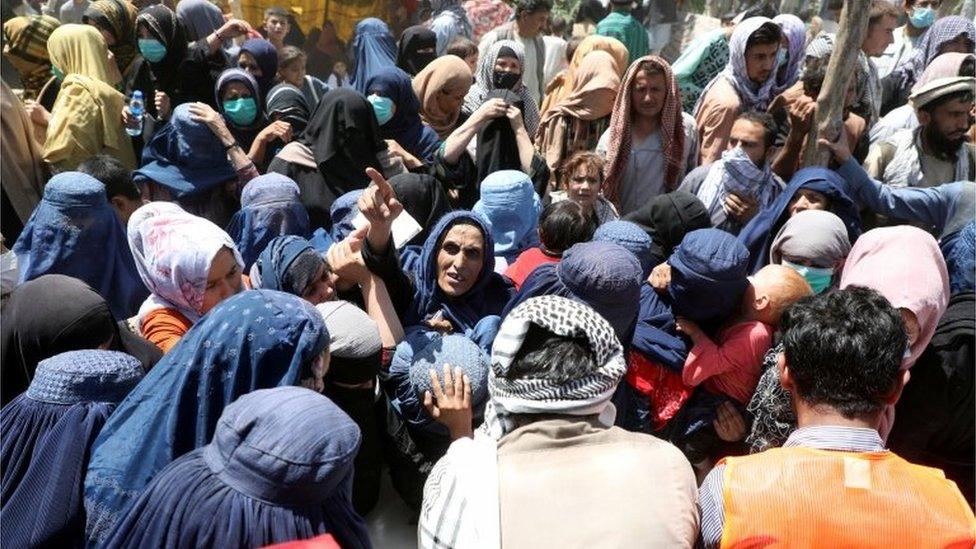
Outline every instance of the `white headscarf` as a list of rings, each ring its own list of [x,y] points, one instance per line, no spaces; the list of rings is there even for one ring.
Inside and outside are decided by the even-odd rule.
[[[499,40],[490,46],[480,61],[475,76],[475,82],[465,97],[463,110],[471,114],[484,103],[489,93],[494,90],[493,78],[494,66],[503,47],[508,47],[514,52],[522,68],[523,78],[526,69],[525,62],[524,48],[521,43],[511,40]],[[523,105],[523,116],[526,129],[530,136],[534,136],[539,125],[540,117],[536,103],[526,85],[521,79],[512,92],[516,94],[521,98]]]
[[[749,38],[753,33],[766,23],[776,24],[773,20],[763,17],[750,17],[737,24],[731,36],[729,46],[730,52],[729,61],[722,72],[717,75],[704,89],[695,110],[697,114],[703,103],[701,99],[705,97],[708,91],[718,79],[725,78],[736,90],[742,103],[742,110],[758,110],[765,111],[773,97],[777,71],[773,70],[765,82],[758,86],[749,78],[746,62],[746,45]]]

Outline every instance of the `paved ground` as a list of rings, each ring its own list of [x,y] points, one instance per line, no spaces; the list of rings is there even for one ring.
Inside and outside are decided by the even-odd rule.
[[[373,547],[388,549],[410,549],[416,547],[416,524],[413,518],[411,510],[404,504],[393,488],[387,471],[384,471],[383,480],[381,486],[379,503],[366,518]]]

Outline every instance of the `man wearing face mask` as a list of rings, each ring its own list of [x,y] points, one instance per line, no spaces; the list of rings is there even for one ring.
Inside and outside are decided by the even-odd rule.
[[[738,116],[733,125],[726,149],[718,160],[709,165],[696,168],[687,175],[678,189],[696,194],[709,212],[712,226],[737,235],[743,226],[757,213],[771,204],[777,197],[784,187],[782,180],[772,172],[770,162],[776,131],[776,125],[771,115],[764,112],[749,111]]]
[[[914,106],[920,124],[918,128],[901,130],[890,137],[873,145],[865,161],[865,169],[872,178],[896,187],[930,187],[955,181],[972,180],[976,177],[974,162],[976,154],[973,144],[967,142],[967,134],[973,123],[972,114],[976,81],[973,77],[951,77],[937,79],[915,90],[909,101]]]
[[[941,0],[904,0],[902,6],[906,16],[906,24],[894,30],[894,42],[886,49],[882,55],[874,59],[880,79],[887,76],[892,70],[910,58],[918,42],[936,20],[941,4]]]
[[[544,93],[545,80],[544,76],[545,46],[542,36],[542,28],[548,20],[552,7],[551,0],[518,0],[515,19],[485,34],[479,44],[479,56],[484,57],[490,46],[500,40],[514,40],[521,43],[525,51],[522,79],[536,104],[540,103]]]

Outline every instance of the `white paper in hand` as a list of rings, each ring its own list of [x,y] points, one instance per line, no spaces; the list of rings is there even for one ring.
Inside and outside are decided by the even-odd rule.
[[[391,226],[391,234],[394,244],[397,249],[401,249],[408,242],[421,232],[422,228],[419,224],[409,213],[404,210],[395,218]],[[368,221],[360,211],[352,221],[353,225],[357,230],[367,225]]]

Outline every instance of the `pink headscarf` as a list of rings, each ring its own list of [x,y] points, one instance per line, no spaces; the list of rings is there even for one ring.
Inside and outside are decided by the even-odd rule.
[[[950,292],[946,265],[937,242],[930,234],[918,228],[906,225],[875,229],[862,234],[851,250],[841,276],[840,287],[859,286],[870,288],[879,292],[896,308],[910,310],[916,315],[919,327],[919,334],[902,363],[902,369],[908,369],[913,365],[931,341],[940,319],[947,308]],[[889,406],[882,416],[879,431],[882,438],[886,439],[894,422],[894,406]]]
[[[173,202],[152,202],[135,210],[128,223],[128,240],[140,276],[151,293],[140,309],[138,315],[140,323],[149,312],[162,308],[176,309],[194,324],[200,318],[210,267],[217,253],[225,247],[231,250],[240,269],[243,269],[243,260],[230,236],[222,229],[206,219],[189,214]]]

